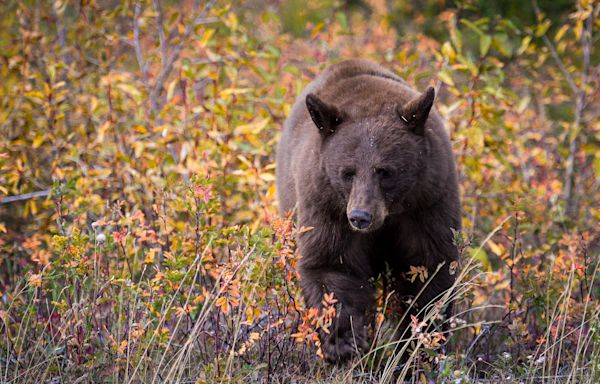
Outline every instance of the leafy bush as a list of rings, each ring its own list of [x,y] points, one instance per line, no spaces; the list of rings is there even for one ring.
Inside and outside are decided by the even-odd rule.
[[[537,18],[530,23],[482,13],[476,2],[459,2],[453,7],[432,0],[426,8],[375,1],[308,4],[305,10],[296,4],[201,1],[174,2],[61,2],[5,1],[1,6],[0,27],[0,193],[0,350],[0,377],[7,382],[88,382],[353,381],[471,382],[475,380],[597,382],[600,378],[599,192],[598,53],[594,48],[600,4],[583,0],[548,19],[535,1],[531,6]],[[328,328],[335,313],[335,296],[325,296],[323,310],[304,308],[297,282],[294,236],[306,228],[295,228],[289,218],[278,218],[274,195],[274,150],[280,128],[298,93],[325,65],[350,57],[366,57],[385,64],[420,89],[431,83],[438,88],[437,108],[447,120],[458,164],[464,212],[463,232],[455,236],[462,255],[458,285],[444,299],[457,299],[456,316],[447,320],[451,333],[429,327],[439,316],[439,307],[429,307],[422,322],[414,318],[406,342],[395,344],[389,339],[396,317],[394,297],[382,288],[377,300],[371,353],[345,367],[329,367],[319,359],[318,328]],[[416,265],[413,278],[424,278]],[[432,28],[435,38],[421,33]]]

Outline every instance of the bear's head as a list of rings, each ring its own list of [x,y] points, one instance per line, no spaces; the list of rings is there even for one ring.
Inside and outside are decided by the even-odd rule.
[[[346,215],[352,229],[361,232],[373,232],[380,229],[388,215],[399,214],[410,208],[410,193],[417,193],[413,188],[422,176],[427,150],[426,132],[425,127],[435,96],[434,88],[429,87],[424,93],[404,103],[395,103],[391,101],[385,108],[380,108],[376,114],[357,113],[357,107],[345,110],[323,100],[314,94],[307,94],[306,104],[312,120],[320,132],[321,144],[321,165],[332,188],[337,192],[340,202],[345,205]]]

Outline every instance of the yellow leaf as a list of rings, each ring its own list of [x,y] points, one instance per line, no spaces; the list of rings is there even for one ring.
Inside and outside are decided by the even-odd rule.
[[[44,142],[45,136],[44,134],[40,134],[36,136],[32,143],[32,146],[34,149],[40,147],[40,145]]]
[[[257,134],[261,131],[266,127],[270,120],[269,118],[266,118],[261,120],[250,123],[249,124],[241,125],[235,128],[235,133],[238,134],[247,134],[251,133],[253,134]]]
[[[250,88],[229,88],[225,89],[220,92],[220,96],[232,95],[237,94],[241,94],[250,92],[253,90]]]
[[[518,50],[517,49],[517,54],[522,54],[529,46],[531,42],[532,38],[532,37],[528,35],[529,36],[524,37]]]
[[[441,81],[451,86],[454,86],[454,84],[453,80],[449,74],[443,71],[442,71],[438,73],[438,77],[439,77]]]
[[[488,245],[490,249],[495,255],[500,256],[504,253],[504,248],[500,245],[497,244],[491,240],[488,240],[487,245]]]
[[[220,307],[222,312],[226,315],[229,313],[229,304],[227,300],[227,298],[222,296],[216,300],[215,306]]]
[[[454,61],[456,55],[454,50],[451,45],[450,42],[446,41],[442,46],[442,52],[444,56],[448,57],[448,58],[451,62]]]
[[[310,39],[314,39],[321,31],[324,28],[325,24],[324,22],[320,22],[312,29]]]
[[[58,82],[54,84],[53,83],[52,89],[58,89],[64,86],[65,84],[65,82],[63,81],[59,81],[61,82]]]
[[[101,179],[101,178],[105,178],[112,174],[112,170],[107,168],[106,168],[103,168],[99,169],[94,169],[89,172],[89,175],[97,177]]]
[[[132,85],[124,83],[120,83],[115,87],[117,88],[128,94],[134,98],[135,99],[139,98],[141,96],[141,92],[138,89],[138,88]]]
[[[559,42],[563,37],[568,30],[569,28],[569,24],[566,24],[562,26],[556,34],[554,40],[557,42]]]
[[[238,27],[238,19],[235,13],[233,12],[229,12],[228,15],[226,24],[233,30],[236,30]]]
[[[120,344],[117,351],[119,354],[123,354],[128,344],[127,340],[123,340]]]
[[[140,157],[146,147],[144,142],[140,141],[137,141],[132,144],[132,145],[136,157]]]
[[[147,264],[153,264],[155,259],[155,255],[158,253],[158,249],[154,248],[149,250],[144,259],[144,263]]]
[[[237,158],[244,164],[249,168],[251,168],[253,167],[251,162],[244,156],[242,155],[238,155]]]
[[[265,181],[270,182],[275,180],[275,176],[271,173],[261,173],[260,176],[261,179]]]
[[[42,104],[44,99],[44,95],[40,92],[36,91],[32,91],[25,93],[26,98],[27,97],[32,101],[38,104]]]
[[[208,43],[210,39],[214,34],[215,30],[213,29],[209,29],[204,32],[204,33],[201,40],[200,41],[200,45],[203,47],[207,46]]]
[[[273,198],[275,196],[276,192],[276,185],[274,184],[272,184],[269,188],[267,192],[267,196],[270,198]]]
[[[31,213],[33,215],[37,214],[38,211],[37,204],[35,201],[35,199],[31,199],[33,200],[29,200],[29,202],[28,206]]]
[[[107,121],[101,125],[98,129],[97,138],[96,137],[96,142],[100,143],[103,142],[106,131],[111,127],[111,122],[109,121]]]

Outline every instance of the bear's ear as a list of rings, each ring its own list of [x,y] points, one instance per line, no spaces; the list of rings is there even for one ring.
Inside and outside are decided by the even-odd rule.
[[[306,97],[306,105],[310,115],[314,123],[322,134],[326,136],[335,133],[337,127],[341,122],[341,115],[337,109],[333,106],[328,105],[318,98],[315,94],[309,93]]]
[[[408,128],[417,134],[424,135],[425,125],[426,122],[435,98],[435,90],[430,85],[425,92],[398,108],[398,113],[403,122],[408,126]]]

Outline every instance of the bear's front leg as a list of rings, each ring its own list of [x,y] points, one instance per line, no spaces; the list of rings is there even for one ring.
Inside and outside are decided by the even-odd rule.
[[[336,300],[336,314],[329,332],[320,331],[321,346],[325,359],[330,362],[344,362],[358,352],[363,352],[368,349],[366,312],[373,303],[374,290],[365,278],[361,278],[347,272],[323,268],[304,268],[300,268],[301,285],[306,304],[310,307],[322,308],[322,301],[325,293],[333,293]]]

